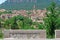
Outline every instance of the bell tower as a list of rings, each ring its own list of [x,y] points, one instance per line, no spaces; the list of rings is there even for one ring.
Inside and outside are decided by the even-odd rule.
[[[34,3],[33,9],[33,13],[36,14],[36,5]]]

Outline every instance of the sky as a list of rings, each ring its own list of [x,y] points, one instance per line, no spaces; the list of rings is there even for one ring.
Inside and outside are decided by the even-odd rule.
[[[0,4],[6,1],[7,0],[0,0]]]

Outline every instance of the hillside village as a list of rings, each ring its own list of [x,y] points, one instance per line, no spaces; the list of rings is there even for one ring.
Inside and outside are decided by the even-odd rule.
[[[60,7],[59,7],[59,4],[60,2],[55,0],[51,2],[51,0],[48,0],[48,1],[47,0],[26,0],[26,1],[25,0],[20,0],[18,1],[18,0],[7,0],[4,3],[1,4],[1,6],[0,6],[0,28],[1,30],[0,30],[0,38],[3,38],[3,32],[2,32],[3,30],[16,30],[17,29],[21,30],[22,28],[23,30],[46,30],[46,33],[47,34],[45,38],[55,38],[56,35],[55,35],[55,30],[59,30],[60,29]],[[51,2],[51,5],[50,6],[48,6],[50,3]],[[59,36],[60,36],[60,33],[59,33]],[[45,4],[45,3],[47,3]],[[40,7],[42,7],[40,8]],[[43,35],[43,36],[45,36]],[[56,2],[56,3],[55,2]],[[58,3],[57,3],[58,2]],[[57,6],[58,5],[58,6]],[[42,8],[42,9],[41,9]],[[33,32],[32,32],[33,33]],[[37,32],[36,33],[37,33]],[[41,35],[40,36],[41,36]],[[24,37],[25,37],[25,36]]]
[[[4,14],[0,15],[1,18],[4,19],[8,19],[12,17],[20,15],[31,18],[34,23],[37,19],[37,22],[39,22],[43,23],[43,19],[46,15],[45,16],[46,10],[39,10],[41,9],[35,10],[36,9],[33,10],[14,10],[13,9],[12,14],[7,13],[9,14]],[[0,12],[3,12],[8,10],[1,9]]]

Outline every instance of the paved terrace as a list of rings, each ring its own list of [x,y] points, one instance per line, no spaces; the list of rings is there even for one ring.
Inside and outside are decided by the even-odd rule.
[[[20,39],[8,38],[3,38],[5,39],[0,39],[1,40],[60,40],[60,39],[56,38],[57,39]]]

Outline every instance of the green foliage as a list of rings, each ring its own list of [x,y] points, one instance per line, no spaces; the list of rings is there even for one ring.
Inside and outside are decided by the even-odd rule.
[[[2,28],[2,22],[1,24],[2,20],[0,17],[0,28]]]
[[[4,23],[3,24],[4,28],[9,29],[31,29],[32,27],[31,28],[32,24],[32,20],[30,18],[19,15],[14,17],[13,17],[9,19],[7,19],[3,21]]]
[[[11,25],[11,29],[19,29],[18,25],[16,21],[17,21],[16,16],[15,18],[14,16],[13,21]]]
[[[0,38],[3,38],[3,34],[1,29],[0,32]]]
[[[1,27],[1,18],[0,20],[0,29]]]
[[[3,11],[5,12],[0,12],[0,15],[5,14],[12,14],[12,12],[10,11]]]
[[[27,17],[19,16],[17,16],[17,18],[21,26],[21,29],[29,29],[30,28],[32,24],[32,20]]]
[[[59,17],[60,14],[59,14],[56,20],[56,26],[55,24],[56,29],[60,29],[60,15]]]
[[[18,18],[16,19],[22,22],[21,27],[22,30],[24,27],[24,17],[20,15],[19,15],[15,18]]]
[[[50,3],[52,4],[47,8],[47,11],[46,16],[44,20],[45,20],[45,24],[47,35],[48,38],[54,38],[55,30],[56,28],[60,28],[58,27],[60,23],[59,19],[60,21],[60,18],[56,15],[59,15],[58,10],[57,10],[55,2]]]
[[[56,10],[56,14],[55,12],[56,16],[56,26],[55,24],[56,29],[60,29],[60,10],[59,6]]]
[[[38,29],[45,29],[43,24],[39,23],[38,25]]]
[[[6,29],[10,29],[10,23],[9,19],[8,19],[4,21],[4,28]]]
[[[44,25],[37,22],[32,22],[31,18],[22,16],[23,15],[20,15],[13,17],[9,19],[6,19],[2,21],[4,23],[1,24],[3,28],[8,29],[44,29]]]

